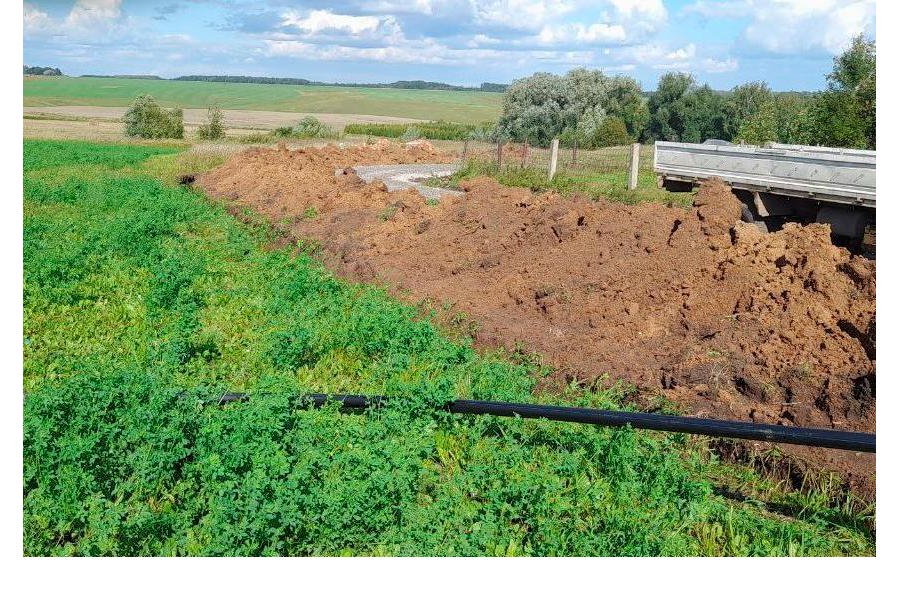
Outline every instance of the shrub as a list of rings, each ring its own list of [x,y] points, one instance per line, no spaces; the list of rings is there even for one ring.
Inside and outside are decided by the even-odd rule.
[[[317,138],[334,137],[334,132],[328,126],[315,117],[311,116],[307,116],[302,119],[294,129],[294,134],[299,137],[304,138]]]
[[[157,138],[183,138],[183,111],[179,108],[168,110],[162,108],[151,95],[139,95],[132,103],[124,115],[125,131],[126,135],[150,139]]]
[[[287,126],[279,127],[273,130],[274,137],[301,139],[332,138],[337,137],[336,132],[327,125],[312,115],[304,117],[296,126],[291,127]]]
[[[225,131],[222,110],[216,106],[214,107],[209,107],[206,122],[199,127],[197,133],[198,138],[202,139],[211,140],[221,139],[225,137]]]
[[[629,134],[623,119],[616,117],[606,117],[600,124],[595,134],[594,143],[595,147],[621,146],[632,143],[633,139]]]
[[[423,136],[422,132],[416,126],[408,127],[400,137],[400,141],[410,141],[422,138]]]

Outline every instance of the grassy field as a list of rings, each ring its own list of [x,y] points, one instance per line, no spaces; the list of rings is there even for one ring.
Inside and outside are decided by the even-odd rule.
[[[147,93],[153,95],[164,107],[203,108],[213,105],[226,109],[377,115],[468,123],[496,120],[500,113],[501,94],[488,92],[456,92],[420,90],[253,84],[102,78],[38,77],[24,80],[24,106],[127,106],[136,95]]]
[[[196,192],[169,184],[181,168],[207,168],[221,161],[214,155],[193,157],[175,148],[28,140],[24,144],[24,554],[39,555],[822,555],[874,553],[872,509],[837,503],[826,484],[791,492],[749,470],[717,461],[698,438],[549,422],[448,415],[438,408],[451,397],[560,403],[613,408],[627,403],[628,388],[620,385],[589,390],[573,385],[552,395],[533,395],[543,370],[538,359],[519,353],[476,354],[468,337],[436,327],[434,311],[400,304],[381,289],[338,281],[310,251],[313,245],[273,250],[273,232],[247,212],[240,221]],[[333,407],[310,411],[293,398],[300,391],[380,393],[395,399],[386,409],[344,414]],[[247,401],[223,404],[218,401],[225,390],[251,392]]]

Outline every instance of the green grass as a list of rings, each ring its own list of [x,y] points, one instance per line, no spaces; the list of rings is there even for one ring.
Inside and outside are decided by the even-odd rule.
[[[33,555],[826,555],[874,553],[871,515],[836,505],[829,494],[800,494],[772,488],[754,473],[715,461],[700,441],[687,437],[561,423],[447,415],[438,406],[452,397],[562,403],[611,408],[627,403],[629,388],[619,385],[588,390],[574,385],[554,395],[533,396],[541,361],[523,354],[477,354],[466,335],[450,336],[433,325],[434,313],[401,304],[381,289],[339,281],[308,253],[289,248],[271,251],[273,231],[248,212],[243,223],[198,193],[164,183],[153,174],[178,157],[150,147],[142,164],[135,147],[33,141],[25,142],[24,205],[24,554]],[[309,411],[293,398],[298,391],[379,393],[395,398],[387,409],[345,414],[333,407]],[[739,502],[715,493],[713,485],[738,486],[751,497]],[[247,401],[219,404],[225,390],[252,392]]]
[[[535,191],[555,190],[562,194],[584,194],[593,199],[603,198],[632,204],[640,202],[658,202],[687,207],[691,205],[693,193],[672,193],[658,187],[655,174],[651,171],[643,170],[639,172],[638,185],[634,190],[627,190],[627,173],[623,171],[608,173],[591,173],[584,171],[559,171],[552,181],[548,179],[546,170],[538,168],[513,165],[499,168],[496,163],[489,160],[470,159],[463,167],[451,176],[429,179],[427,185],[457,189],[460,181],[480,176],[492,177],[504,185],[528,188]]]
[[[139,94],[149,93],[165,107],[200,108],[216,105],[224,109],[238,109],[321,113],[362,114],[460,122],[478,122],[495,120],[499,117],[501,94],[488,92],[469,92],[282,85],[127,79],[113,78],[25,78],[24,83],[24,106],[84,105],[89,106],[126,106]]]
[[[344,133],[348,134],[365,135],[393,138],[400,138],[410,130],[417,131],[423,138],[437,140],[465,140],[470,138],[474,133],[490,131],[495,125],[489,122],[478,125],[435,121],[426,123],[390,124],[368,124],[352,123],[345,126]]]

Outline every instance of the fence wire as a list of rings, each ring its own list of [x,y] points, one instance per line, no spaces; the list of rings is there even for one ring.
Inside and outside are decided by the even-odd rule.
[[[556,173],[573,177],[580,180],[589,180],[600,177],[624,188],[627,184],[627,180],[631,157],[631,146],[627,145],[586,150],[576,147],[559,147]],[[470,140],[466,141],[444,142],[436,145],[442,148],[456,152],[464,163],[469,160],[476,160],[489,163],[502,169],[527,168],[549,173],[551,154],[551,149],[520,143],[499,143]],[[639,173],[643,175],[652,174],[653,145],[641,145],[639,168]]]

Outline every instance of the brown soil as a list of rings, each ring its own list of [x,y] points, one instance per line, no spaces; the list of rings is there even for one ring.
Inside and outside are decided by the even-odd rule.
[[[511,347],[520,342],[543,356],[568,376],[590,381],[604,374],[628,380],[651,393],[663,393],[688,414],[793,425],[875,431],[875,263],[832,245],[827,225],[790,226],[769,235],[739,221],[739,202],[722,182],[710,182],[699,191],[691,210],[657,204],[627,205],[505,187],[486,177],[463,183],[465,195],[446,198],[432,207],[415,191],[387,192],[380,182],[365,184],[347,167],[358,164],[450,161],[428,144],[404,147],[382,142],[371,146],[295,150],[252,149],[232,157],[225,165],[197,179],[210,196],[227,198],[283,223],[288,216],[292,235],[320,240],[332,267],[349,279],[383,282],[408,291],[412,298],[449,302],[479,322],[478,343]],[[868,497],[874,490],[874,455],[806,448],[787,448],[792,457],[847,475],[854,489]],[[309,207],[315,207],[316,218],[302,217]]]

